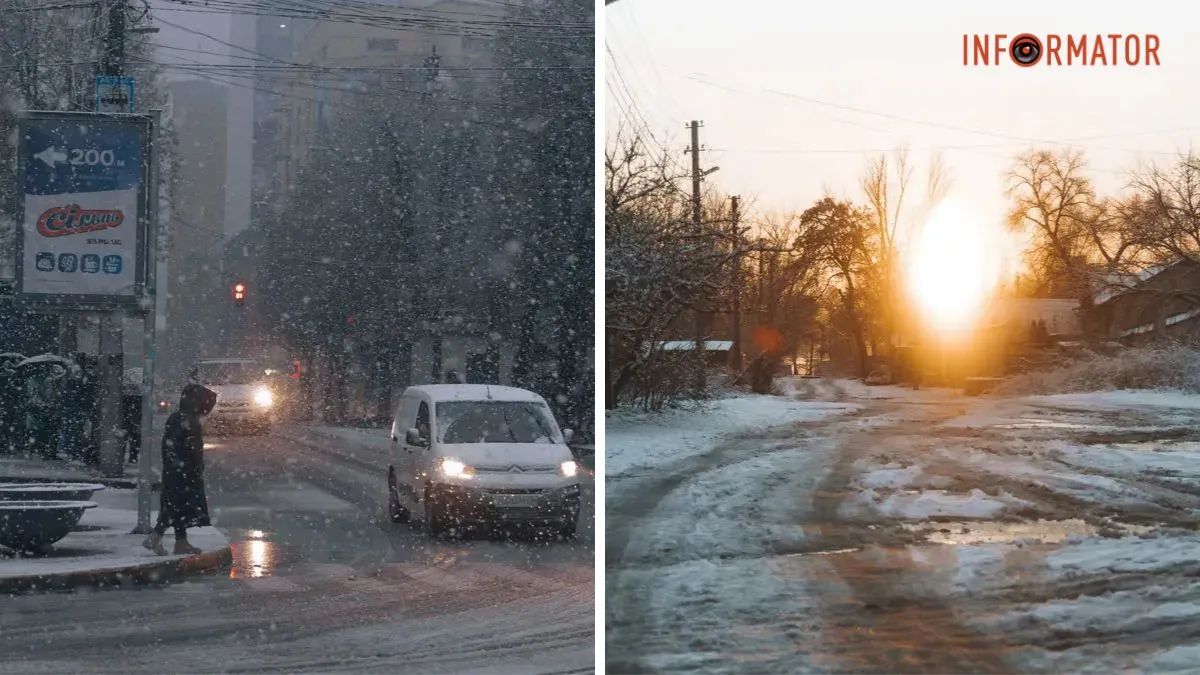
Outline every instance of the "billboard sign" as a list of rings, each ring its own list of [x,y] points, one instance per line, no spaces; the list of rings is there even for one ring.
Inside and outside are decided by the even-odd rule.
[[[137,307],[145,280],[150,118],[145,116],[74,113],[30,112],[19,121],[19,159],[24,191],[18,240],[17,299],[34,307],[85,310],[99,310]]]

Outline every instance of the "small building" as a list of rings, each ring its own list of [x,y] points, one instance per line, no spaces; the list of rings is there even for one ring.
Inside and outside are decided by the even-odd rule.
[[[733,340],[705,340],[702,345],[705,362],[709,367],[718,368],[725,367],[729,361],[729,354],[733,347]],[[675,340],[655,343],[654,347],[663,351],[695,351],[697,344],[696,340]]]
[[[1189,260],[1182,260],[1175,263],[1155,268],[1136,278],[1107,288],[1096,297],[1087,318],[1088,326],[1093,335],[1131,345],[1143,344],[1166,338],[1193,340],[1200,336],[1200,265]]]

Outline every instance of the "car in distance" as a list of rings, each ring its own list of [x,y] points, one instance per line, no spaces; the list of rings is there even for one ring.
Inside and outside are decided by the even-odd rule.
[[[264,434],[269,432],[274,420],[275,397],[270,385],[266,367],[258,359],[238,358],[204,359],[197,361],[192,372],[192,380],[217,392],[217,403],[205,422],[215,430],[243,430]]]
[[[388,470],[389,515],[394,522],[407,521],[414,513],[431,535],[479,524],[525,524],[556,529],[565,539],[575,536],[580,505],[579,467],[567,445],[571,437],[571,430],[560,431],[545,400],[531,391],[505,386],[477,384],[437,384],[408,387],[403,393],[391,427],[392,450]]]

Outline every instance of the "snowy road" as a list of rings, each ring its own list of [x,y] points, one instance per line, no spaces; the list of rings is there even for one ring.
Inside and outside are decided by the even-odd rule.
[[[950,392],[850,387],[826,383],[799,394],[855,406],[838,415],[808,418],[742,427],[736,415],[700,449],[691,443],[672,461],[658,423],[609,419],[609,433],[627,470],[609,478],[606,595],[608,667],[612,672],[989,672],[1191,668],[1200,654],[1200,539],[1195,532],[1200,505],[1200,434],[1196,432],[1200,399],[1145,394],[974,400]],[[652,464],[628,461],[640,438],[653,440],[644,454],[665,459]],[[785,397],[760,398],[763,405],[778,407]],[[696,417],[722,417],[719,407]]]
[[[430,541],[419,529],[386,521],[383,458],[369,443],[319,447],[275,436],[215,438],[206,452],[209,499],[214,521],[235,544],[232,572],[160,587],[7,597],[0,613],[0,650],[3,672],[293,672],[298,671],[559,673],[592,671],[594,656],[594,492],[588,479],[578,541],[545,543],[526,536],[515,541],[479,536],[457,541]]]

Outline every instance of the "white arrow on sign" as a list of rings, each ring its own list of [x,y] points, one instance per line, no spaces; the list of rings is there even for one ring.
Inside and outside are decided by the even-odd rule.
[[[43,151],[32,156],[42,161],[51,168],[55,167],[56,163],[60,162],[66,162],[68,158],[66,151],[57,151],[53,145]]]

